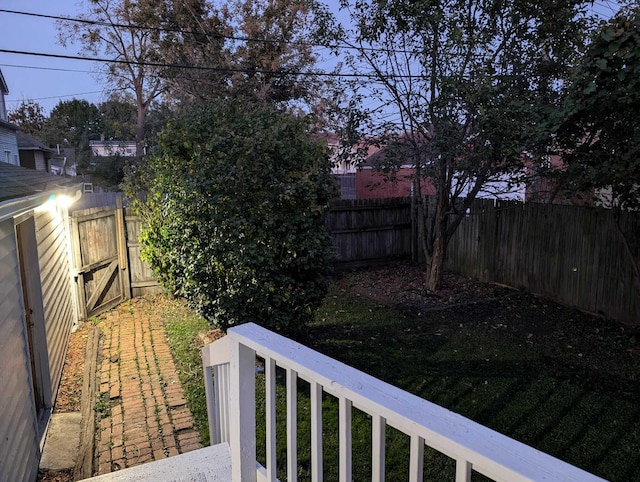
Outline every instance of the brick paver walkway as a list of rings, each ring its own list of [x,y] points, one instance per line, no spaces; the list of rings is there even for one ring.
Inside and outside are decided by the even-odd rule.
[[[102,359],[99,363],[100,391],[96,408],[99,421],[97,452],[98,473],[102,474],[201,448],[200,437],[193,424],[193,417],[185,402],[183,392],[167,342],[163,319],[149,319],[139,307],[150,301],[139,299],[124,304],[107,314],[104,322],[100,324],[102,334],[101,343]]]

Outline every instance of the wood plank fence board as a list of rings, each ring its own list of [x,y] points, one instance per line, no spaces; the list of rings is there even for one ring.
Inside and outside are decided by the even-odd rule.
[[[446,268],[483,281],[496,282],[531,291],[579,308],[630,323],[640,323],[640,301],[639,288],[633,286],[633,276],[610,211],[594,208],[508,201],[476,200],[451,239],[447,254]],[[407,198],[390,199],[340,200],[332,203],[326,219],[326,225],[333,239],[337,265],[359,266],[386,260],[410,257],[420,251],[418,241],[414,237],[418,231],[413,222],[411,200]],[[122,223],[127,234],[126,251],[129,288],[134,296],[162,292],[149,266],[140,259],[140,220],[129,211],[124,210]],[[80,231],[76,224],[81,220],[98,222],[108,208],[95,208],[73,214],[72,229]],[[627,213],[621,219],[622,227],[629,232],[640,233],[640,213]],[[117,237],[92,241],[86,232],[87,239],[103,250],[115,245],[113,256],[117,256]],[[632,247],[636,257],[640,257],[640,239]]]
[[[487,282],[497,282],[544,295],[557,301],[628,323],[640,324],[640,291],[634,285],[634,277],[623,245],[615,227],[612,212],[604,209],[586,207],[504,201],[477,200],[453,237],[447,255],[447,268]],[[640,213],[626,213],[620,221],[628,233],[640,233]],[[640,257],[640,236],[633,248],[636,258]]]

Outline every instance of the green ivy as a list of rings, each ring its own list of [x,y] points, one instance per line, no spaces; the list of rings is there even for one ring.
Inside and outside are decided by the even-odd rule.
[[[145,202],[137,201],[136,206],[144,225],[141,237],[144,259],[150,263],[162,284],[176,295],[182,296],[211,323],[225,330],[230,326],[251,321],[283,333],[293,334],[309,322],[326,293],[330,272],[331,241],[324,225],[324,213],[334,192],[327,149],[309,133],[308,120],[267,107],[229,102],[196,107],[183,117],[171,121],[159,137],[160,154],[152,158],[138,175],[147,194]]]

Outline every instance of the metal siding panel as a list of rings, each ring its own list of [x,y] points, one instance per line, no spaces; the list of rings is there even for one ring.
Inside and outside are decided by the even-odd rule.
[[[35,219],[40,263],[40,273],[42,284],[42,292],[52,392],[52,405],[55,400],[64,365],[64,361],[73,322],[73,308],[69,277],[70,270],[68,260],[66,242],[67,238],[62,217],[51,211],[47,211],[38,214]]]
[[[30,377],[30,364],[24,324],[22,299],[17,252],[13,222],[11,220],[0,223],[0,250],[3,268],[0,272],[0,290],[5,298],[0,305],[0,382],[0,408],[0,480],[25,480],[30,481],[36,479],[39,459],[39,447],[36,417]]]

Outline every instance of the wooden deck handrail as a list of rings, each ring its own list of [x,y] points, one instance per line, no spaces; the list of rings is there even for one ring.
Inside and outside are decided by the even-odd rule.
[[[286,338],[253,324],[249,323],[230,329],[226,337],[203,348],[203,363],[205,367],[210,424],[214,430],[221,431],[218,426],[228,422],[226,440],[216,436],[215,440],[226,441],[230,443],[234,481],[276,480],[276,465],[275,452],[275,367],[286,369],[287,397],[287,481],[297,481],[296,438],[296,381],[298,376],[310,383],[311,409],[311,456],[312,480],[322,480],[322,395],[325,391],[339,400],[340,481],[351,480],[351,411],[354,407],[372,416],[372,480],[384,480],[385,426],[391,426],[410,436],[410,481],[421,481],[424,446],[428,446],[456,460],[456,482],[470,482],[472,469],[498,481],[599,481],[603,479],[481,425],[446,409],[382,381]],[[255,371],[256,356],[265,359],[267,435],[267,466],[256,471],[255,435]],[[228,371],[222,370],[211,379],[213,367],[228,367]],[[213,385],[227,385],[220,389]]]

